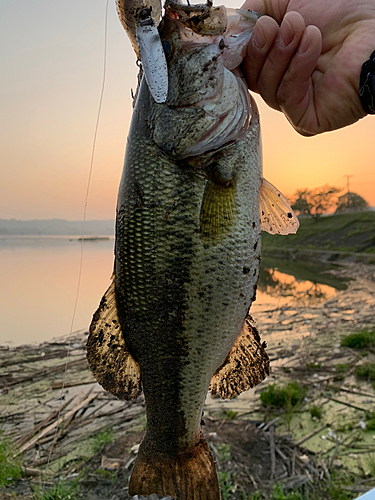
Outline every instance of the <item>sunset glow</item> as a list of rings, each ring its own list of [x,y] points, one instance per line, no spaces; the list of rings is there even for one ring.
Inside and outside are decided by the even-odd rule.
[[[5,2],[1,8],[0,31],[0,62],[2,69],[2,80],[0,88],[0,105],[2,118],[0,128],[1,187],[0,198],[0,218],[34,219],[61,218],[76,220],[82,217],[103,74],[105,0],[94,3],[84,0],[78,3],[71,0],[61,3],[38,0],[31,2],[22,0],[18,2]],[[344,175],[351,174],[350,189],[364,197],[371,205],[375,206],[373,142],[375,135],[375,118],[369,117],[346,129],[311,138],[300,137],[292,128],[282,114],[271,109],[258,99],[263,132],[264,176],[286,195],[292,195],[297,188],[314,187],[327,184],[345,188],[346,182]],[[114,2],[109,2],[106,79],[90,189],[87,219],[114,219],[118,185],[122,169],[127,134],[132,111],[130,89],[135,88],[137,69],[134,55],[116,13]],[[238,7],[239,3],[230,0],[226,5]]]

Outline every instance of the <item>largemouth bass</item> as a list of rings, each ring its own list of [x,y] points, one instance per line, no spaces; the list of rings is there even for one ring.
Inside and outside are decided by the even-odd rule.
[[[256,330],[252,325],[248,313],[255,294],[259,271],[261,226],[272,232],[295,232],[298,223],[285,198],[262,177],[259,116],[238,68],[257,17],[251,13],[207,5],[185,6],[169,2],[159,29],[167,59],[169,80],[166,103],[155,103],[144,77],[141,82],[129,132],[124,169],[118,194],[114,273],[113,280],[93,318],[87,345],[87,356],[90,367],[99,383],[112,394],[124,399],[137,397],[143,388],[146,403],[147,429],[136,459],[129,485],[129,495],[169,495],[180,500],[218,500],[220,496],[215,466],[207,443],[201,432],[202,411],[207,391],[229,399],[261,382],[269,371],[269,361]]]

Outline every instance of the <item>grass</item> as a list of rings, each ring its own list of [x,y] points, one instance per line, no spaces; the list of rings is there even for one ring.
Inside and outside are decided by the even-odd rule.
[[[352,367],[352,365],[347,363],[348,364],[342,363],[340,363],[335,365],[335,368],[338,373],[345,373],[349,371]]]
[[[350,334],[344,337],[341,342],[341,346],[356,349],[375,348],[375,331],[362,330],[361,332],[355,333]]]
[[[366,422],[366,429],[369,431],[374,431],[375,429],[375,418],[374,418],[370,419],[370,420]],[[375,474],[374,475],[375,477]]]
[[[352,478],[348,477],[344,478],[340,477],[335,478],[335,474],[330,482],[322,481],[314,485],[308,484],[298,489],[288,490],[281,484],[276,484],[270,493],[257,492],[246,499],[247,500],[350,500],[359,496],[358,494],[347,491],[341,487],[343,484],[348,485],[352,485]]]
[[[9,484],[14,480],[20,478],[22,475],[22,469],[20,460],[14,457],[14,450],[12,445],[9,439],[0,431],[0,488],[1,488]]]
[[[70,482],[64,481],[60,481],[53,485],[52,487],[48,488],[43,485],[38,485],[34,492],[33,496],[33,500],[75,500],[79,498],[79,477],[75,480]]]
[[[222,462],[227,461],[231,459],[230,448],[230,444],[221,443],[217,445],[218,457],[220,462]]]
[[[229,500],[234,489],[234,485],[232,481],[232,477],[229,471],[217,471],[222,500]]]
[[[105,445],[110,443],[113,442],[115,435],[114,431],[110,428],[108,429],[104,429],[95,434],[91,437],[91,441],[94,453],[95,453],[102,449]]]
[[[323,412],[322,408],[315,405],[314,404],[310,410],[310,413],[312,418],[315,418],[320,420],[322,418],[322,414]]]
[[[312,249],[351,252],[362,253],[360,252],[373,253],[375,250],[375,239],[373,236],[375,233],[375,211],[366,211],[354,213],[345,213],[322,217],[315,222],[310,218],[304,218],[300,219],[300,227],[296,235],[288,235],[288,237],[277,235],[270,235],[267,233],[262,233],[262,251],[274,248],[283,249],[287,248],[304,249],[308,248]]]
[[[290,405],[293,407],[297,405],[305,397],[306,393],[306,389],[298,384],[297,382],[291,382],[282,387],[280,387],[275,384],[271,384],[264,390],[260,394],[260,399],[264,406],[277,409],[284,408]]]
[[[304,398],[306,394],[306,389],[298,384],[297,382],[291,382],[282,387],[278,387],[277,384],[270,384],[265,390],[260,393],[260,398],[263,405],[272,410],[283,410],[283,419],[289,431],[290,431],[290,427],[293,416],[297,408]]]
[[[369,472],[371,477],[375,477],[375,453],[369,453],[365,459],[367,463],[368,469],[369,467]]]
[[[358,378],[368,380],[366,381],[372,382],[373,387],[375,388],[375,364],[371,363],[365,363],[361,365],[360,365],[355,368],[355,374]]]

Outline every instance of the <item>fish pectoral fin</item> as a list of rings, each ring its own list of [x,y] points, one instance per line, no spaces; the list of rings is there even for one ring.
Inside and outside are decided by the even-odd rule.
[[[227,186],[219,185],[208,179],[202,202],[200,217],[200,230],[201,238],[209,240],[216,240],[224,236],[232,225],[235,219],[235,184]]]
[[[222,399],[231,399],[245,391],[258,385],[269,373],[269,359],[262,344],[257,330],[252,324],[252,319],[249,315],[245,321],[243,329],[235,342],[224,363],[214,374],[211,380],[210,387],[211,395],[214,399],[218,393]]]
[[[263,178],[260,192],[259,205],[261,224],[261,230],[265,231],[271,234],[280,234],[284,235],[296,233],[299,227],[299,222],[290,205],[286,198],[278,189],[265,179]]]
[[[113,275],[111,284],[105,293],[96,312],[93,317],[89,331],[89,335],[86,346],[88,364],[95,378],[102,387],[111,394],[121,399],[129,400],[137,398],[142,392],[140,372],[139,365],[127,349],[121,328],[117,312],[115,293],[115,280]]]

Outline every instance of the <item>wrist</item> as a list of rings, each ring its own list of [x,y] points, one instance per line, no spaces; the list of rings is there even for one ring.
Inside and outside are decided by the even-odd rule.
[[[359,90],[359,94],[362,106],[364,110],[367,114],[375,114],[375,50],[374,50],[367,61],[364,62],[361,69],[360,77]]]

